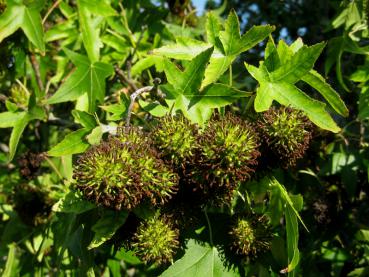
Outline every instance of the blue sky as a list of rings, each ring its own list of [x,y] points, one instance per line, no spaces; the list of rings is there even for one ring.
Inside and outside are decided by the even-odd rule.
[[[192,2],[196,8],[197,9],[197,13],[201,15],[203,13],[206,1],[207,0],[192,0]]]

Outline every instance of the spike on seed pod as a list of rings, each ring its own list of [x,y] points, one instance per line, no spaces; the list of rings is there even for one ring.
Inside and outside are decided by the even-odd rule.
[[[149,263],[164,264],[172,261],[175,254],[179,247],[179,243],[178,239],[179,235],[179,231],[171,222],[170,218],[166,216],[159,216],[157,215],[142,222],[139,226],[133,238],[132,246],[137,254],[144,262]]]
[[[260,130],[264,142],[273,153],[280,163],[285,168],[295,166],[297,160],[303,157],[307,149],[312,138],[312,125],[308,118],[300,111],[285,107],[282,107],[278,109],[274,107],[262,114],[257,124]]]
[[[221,118],[213,117],[200,135],[198,139],[201,151],[197,158],[193,167],[189,173],[189,177],[195,185],[195,190],[201,189],[206,194],[211,193],[216,196],[220,196],[220,200],[224,196],[227,201],[232,197],[234,190],[240,182],[245,181],[250,178],[257,163],[257,158],[260,154],[258,150],[258,137],[251,124],[232,114],[230,113]]]
[[[264,215],[260,217],[254,214],[249,216],[241,215],[236,216],[233,224],[229,233],[233,242],[231,249],[235,251],[239,255],[244,256],[248,256],[254,258],[258,256],[258,254],[265,252],[270,249],[271,245],[272,234],[268,225],[268,218]]]
[[[105,142],[91,148],[80,157],[74,169],[74,178],[76,186],[84,195],[88,200],[104,206],[118,210],[123,208],[129,210],[135,207],[144,199],[149,199],[154,205],[158,204],[162,204],[168,200],[176,190],[178,179],[177,175],[170,170],[158,156],[155,150],[147,143],[136,144],[136,143],[123,142],[119,139],[111,137]]]
[[[196,142],[196,135],[198,131],[196,126],[190,123],[187,119],[182,116],[167,116],[160,119],[158,126],[152,131],[152,135],[155,145],[160,152],[162,152],[163,158],[178,168],[184,167],[186,162],[194,155],[194,151],[197,145]]]

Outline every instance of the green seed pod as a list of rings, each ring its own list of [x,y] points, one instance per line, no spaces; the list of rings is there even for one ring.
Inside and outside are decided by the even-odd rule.
[[[196,135],[198,131],[195,125],[191,124],[187,119],[182,116],[173,117],[171,116],[167,116],[160,119],[158,126],[152,131],[152,137],[154,141],[155,146],[162,154],[164,159],[172,164],[178,168],[184,167],[186,162],[193,157],[195,150],[197,146],[196,139]]]
[[[270,249],[271,245],[272,234],[268,225],[268,220],[266,216],[259,217],[256,215],[249,216],[237,216],[233,225],[229,233],[233,242],[231,249],[235,251],[239,255],[243,256],[256,257],[261,253],[265,252]]]
[[[233,191],[240,182],[247,180],[257,164],[256,158],[260,155],[258,149],[258,137],[250,124],[230,113],[221,118],[212,118],[203,132],[199,137],[200,152],[190,173],[190,177],[195,184],[199,188],[206,194],[215,188],[219,188],[213,195],[222,194],[231,197]]]
[[[120,141],[124,143],[127,143],[141,145],[151,145],[152,143],[149,134],[145,133],[143,130],[138,127],[135,127],[132,126],[128,127],[119,127],[117,130],[117,134],[116,138]]]
[[[164,264],[172,261],[175,254],[179,247],[179,243],[178,239],[179,235],[179,230],[175,228],[168,217],[164,216],[154,216],[140,224],[133,238],[132,246],[139,257],[144,261],[148,263],[153,262],[157,264]]]
[[[74,170],[74,176],[76,187],[83,192],[84,196],[91,201],[118,210],[122,208],[131,209],[138,205],[144,199],[148,199],[154,204],[162,204],[168,200],[175,191],[178,183],[178,176],[170,170],[158,156],[156,152],[147,144],[138,144],[127,142],[123,142],[115,138],[110,138],[109,140],[91,148],[80,157]]]
[[[296,161],[304,156],[304,154],[308,147],[312,136],[311,132],[312,130],[312,124],[304,114],[300,111],[291,109],[292,108],[281,107],[283,108],[272,108],[268,111],[262,114],[258,124],[263,140],[266,145],[273,153],[276,159],[279,160],[279,164],[286,168],[296,165]]]

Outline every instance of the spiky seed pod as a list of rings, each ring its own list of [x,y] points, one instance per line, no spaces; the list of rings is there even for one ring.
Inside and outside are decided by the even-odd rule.
[[[133,126],[125,127],[126,126],[122,127],[118,127],[117,132],[116,138],[122,142],[125,143],[135,144],[140,145],[145,144],[143,145],[148,145],[152,144],[151,138],[150,138],[149,134],[145,133],[141,128]]]
[[[164,264],[172,261],[175,254],[179,247],[179,243],[178,239],[179,235],[179,230],[171,223],[170,218],[163,216],[155,216],[142,222],[139,226],[133,238],[132,246],[139,257],[144,261],[148,263],[152,262],[158,264]]]
[[[199,143],[201,151],[192,170],[189,174],[194,183],[204,192],[211,191],[213,187],[220,188],[230,197],[233,191],[241,181],[247,180],[257,164],[256,158],[260,155],[258,148],[258,138],[256,133],[250,124],[229,112],[226,116],[219,118],[212,118],[203,132],[199,137]]]
[[[90,149],[80,157],[74,169],[74,177],[76,186],[84,195],[89,200],[107,207],[119,210],[122,208],[131,209],[138,205],[144,199],[149,199],[154,205],[163,203],[168,200],[175,191],[178,181],[178,176],[170,170],[158,156],[156,152],[147,144],[138,144],[127,142],[122,142],[114,137]]]
[[[156,148],[163,154],[163,158],[171,163],[178,168],[184,167],[187,160],[191,159],[197,146],[196,140],[196,136],[198,131],[196,126],[190,123],[187,119],[182,116],[178,116],[174,117],[170,116],[167,116],[160,119],[158,126],[151,132],[153,140]]]
[[[265,252],[270,249],[271,245],[272,234],[268,225],[268,219],[265,215],[260,217],[256,215],[244,216],[240,215],[235,217],[234,223],[229,233],[233,242],[231,249],[235,251],[237,255],[245,256],[249,256],[250,258],[254,258],[258,256],[258,254]]]
[[[300,111],[285,107],[282,107],[278,109],[273,107],[262,115],[257,124],[260,130],[264,142],[266,143],[267,147],[273,151],[275,157],[279,160],[281,165],[286,168],[296,165],[296,161],[304,156],[304,154],[308,147],[312,136],[312,125],[308,118]]]
[[[37,176],[40,170],[41,164],[44,160],[45,158],[45,153],[35,153],[28,151],[19,157],[18,162],[18,164],[20,168],[20,172],[21,176],[29,180],[32,179]]]

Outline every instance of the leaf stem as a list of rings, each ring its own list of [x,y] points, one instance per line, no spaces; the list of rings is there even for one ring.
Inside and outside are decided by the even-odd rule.
[[[208,225],[209,231],[209,238],[211,246],[213,246],[213,237],[211,224],[206,210],[205,208],[204,212],[206,220]]]

